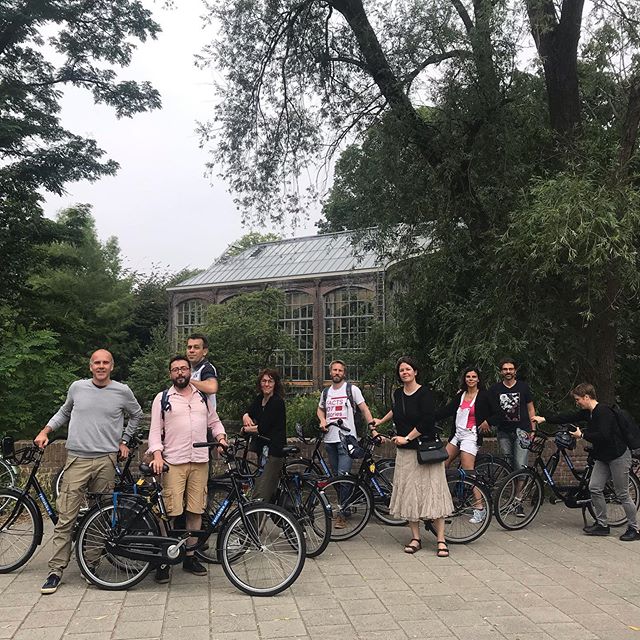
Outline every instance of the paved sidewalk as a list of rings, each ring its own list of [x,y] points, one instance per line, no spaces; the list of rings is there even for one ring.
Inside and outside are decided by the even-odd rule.
[[[383,527],[372,522],[360,536],[341,544],[332,543],[321,557],[307,562],[300,578],[291,589],[273,598],[250,598],[229,585],[220,567],[211,566],[209,578],[198,578],[175,569],[171,585],[157,586],[150,577],[129,592],[107,592],[88,587],[73,563],[65,574],[63,583],[56,595],[40,596],[39,589],[44,579],[50,545],[45,545],[25,568],[13,574],[0,575],[0,637],[27,640],[112,640],[146,638],[181,640],[253,640],[275,638],[295,638],[321,640],[436,638],[443,640],[596,640],[640,640],[640,542],[622,543],[616,537],[590,538],[582,535],[580,513],[545,503],[536,521],[524,531],[509,533],[493,522],[486,536],[469,545],[452,547],[450,559],[437,559],[432,535],[424,534],[424,549],[413,556],[402,553],[401,543],[409,539],[406,528]]]

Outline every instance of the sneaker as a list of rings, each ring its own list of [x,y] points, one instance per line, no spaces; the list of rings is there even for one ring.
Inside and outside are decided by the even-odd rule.
[[[155,582],[162,584],[167,584],[170,580],[170,566],[166,564],[161,564],[163,565],[158,566],[156,570],[155,577]]]
[[[50,573],[46,580],[41,588],[41,594],[52,594],[56,592],[61,580],[61,576],[54,573]]]
[[[347,525],[347,523],[344,517],[340,515],[338,515],[333,526],[334,529],[345,529]]]
[[[183,570],[198,576],[207,576],[207,570],[205,566],[200,563],[198,559],[194,556],[186,556],[183,562]]]
[[[524,518],[525,514],[523,506],[520,502],[519,504],[517,504],[514,511],[517,518]]]
[[[486,509],[473,509],[473,515],[469,522],[473,524],[481,524],[485,520],[486,516]]]
[[[619,536],[620,541],[629,541],[640,540],[640,532],[632,526],[629,526],[626,531],[626,532]]]
[[[593,536],[608,536],[610,533],[610,527],[601,525],[601,524],[597,522],[592,525],[584,528],[583,530],[586,535]]]

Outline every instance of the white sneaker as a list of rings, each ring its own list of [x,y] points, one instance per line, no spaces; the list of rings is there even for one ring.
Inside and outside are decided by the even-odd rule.
[[[473,515],[469,522],[473,524],[481,524],[486,517],[486,509],[473,509]]]

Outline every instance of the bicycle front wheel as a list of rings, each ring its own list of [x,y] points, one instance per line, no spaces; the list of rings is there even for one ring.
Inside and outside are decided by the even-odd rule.
[[[8,573],[24,565],[31,557],[35,551],[41,534],[41,520],[36,507],[30,500],[24,500],[20,492],[10,488],[2,488],[0,492],[0,573]]]
[[[325,495],[319,491],[314,482],[293,476],[288,479],[287,490],[281,490],[279,499],[286,504],[279,504],[292,513],[302,527],[305,538],[307,557],[316,557],[324,551],[330,542],[331,532],[331,508]]]
[[[258,503],[247,506],[241,506],[225,523],[219,535],[220,557],[223,569],[228,579],[240,590],[250,595],[259,596],[272,596],[290,587],[298,577],[304,565],[306,548],[304,536],[301,528],[290,513],[275,505]]]
[[[604,495],[607,508],[607,520],[609,525],[615,527],[624,526],[627,522],[627,517],[623,506],[617,496],[613,482],[609,481],[605,484]],[[634,473],[629,473],[629,485],[628,489],[629,497],[635,505],[637,511],[640,506],[640,482]],[[595,521],[596,518],[595,513],[591,504],[589,504],[588,509]]]
[[[126,499],[122,496],[117,505],[109,504],[97,505],[87,514],[78,531],[75,548],[76,557],[80,570],[87,580],[99,588],[107,590],[120,590],[127,589],[142,581],[152,568],[151,562],[126,558],[109,550],[122,535],[141,536],[160,536],[158,524],[153,516],[142,508],[133,500]]]
[[[17,479],[12,466],[4,460],[5,459],[0,458],[0,488],[12,488],[16,486]]]
[[[445,539],[448,543],[457,544],[465,544],[475,540],[485,533],[489,526],[492,519],[491,496],[487,489],[480,483],[468,478],[448,479],[448,485],[451,495],[454,508],[454,512],[445,518]]]
[[[393,486],[395,467],[395,461],[387,461],[381,469],[379,461],[375,463],[377,472],[370,480],[372,485],[371,490],[373,498],[373,513],[376,518],[385,524],[392,526],[407,525],[407,520],[402,518],[398,518],[390,514],[389,507]]]
[[[495,518],[503,528],[510,530],[517,530],[525,527],[535,518],[541,506],[543,498],[543,483],[537,474],[530,469],[522,469],[512,473],[500,484],[495,493],[493,504]]]
[[[331,541],[342,541],[353,537],[362,531],[370,519],[373,509],[373,500],[368,488],[361,485],[355,478],[348,476],[336,476],[328,481],[324,487],[324,492],[330,504],[334,520],[331,535]]]
[[[232,491],[232,485],[228,482],[213,478],[208,481],[207,506],[203,518],[210,519],[216,513],[223,503],[225,499],[229,498]],[[208,539],[200,546],[196,549],[195,553],[199,558],[208,563],[215,564],[219,564],[219,559],[217,549],[218,526],[216,526],[216,530],[212,531]]]

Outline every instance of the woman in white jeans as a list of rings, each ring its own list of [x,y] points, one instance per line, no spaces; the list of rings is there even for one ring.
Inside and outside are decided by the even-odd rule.
[[[490,433],[491,427],[489,422],[494,417],[499,418],[500,410],[490,394],[485,391],[481,384],[480,371],[475,367],[468,367],[462,372],[460,389],[448,405],[436,411],[436,420],[441,420],[450,416],[455,416],[455,430],[446,446],[449,457],[446,463],[447,468],[459,454],[463,470],[474,470],[477,453],[482,443],[482,435]],[[483,521],[486,516],[486,507],[478,493],[476,507],[470,522],[477,524]]]

